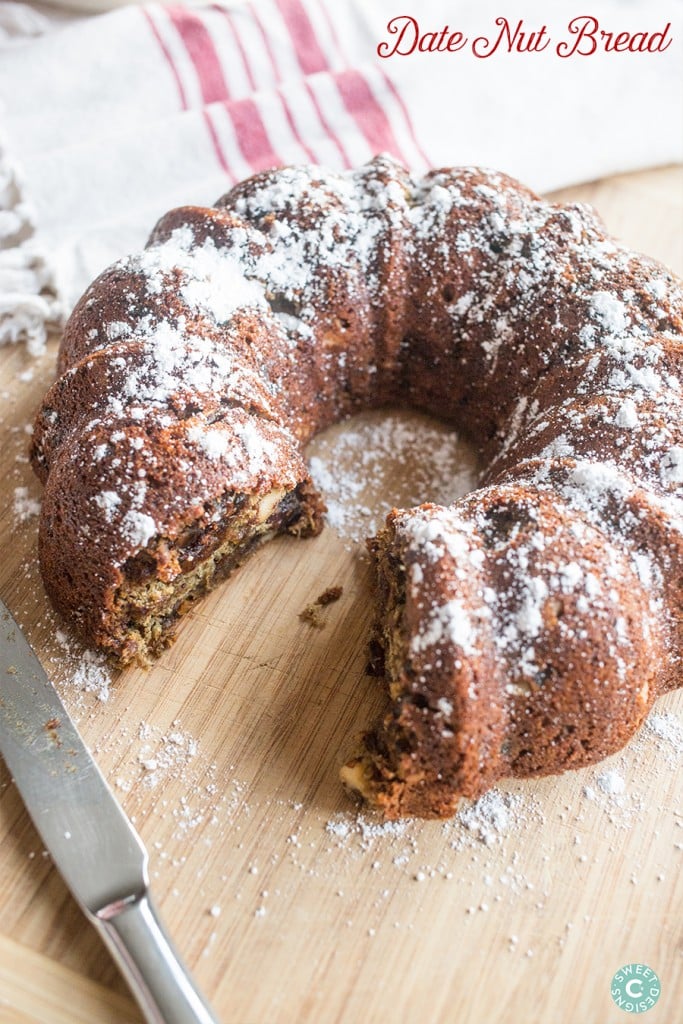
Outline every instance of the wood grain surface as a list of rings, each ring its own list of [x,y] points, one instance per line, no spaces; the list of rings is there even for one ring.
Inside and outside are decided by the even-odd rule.
[[[44,358],[33,360],[18,345],[0,353],[0,595],[19,618],[150,852],[154,893],[176,943],[225,1024],[383,1024],[571,1022],[613,1024],[629,1019],[610,999],[610,977],[625,962],[645,962],[659,974],[663,993],[647,1022],[674,1024],[683,1020],[683,735],[683,692],[659,702],[656,722],[607,764],[542,781],[501,786],[493,800],[447,824],[410,822],[389,827],[357,809],[338,784],[337,769],[357,732],[370,722],[381,706],[375,681],[364,674],[372,598],[370,573],[361,548],[328,529],[315,540],[280,539],[264,549],[185,621],[176,644],[151,671],[130,669],[116,677],[106,697],[97,663],[83,673],[83,656],[49,608],[36,567],[36,501],[41,493],[26,461],[27,427],[54,372],[55,341]],[[112,963],[49,863],[4,767],[0,762],[0,1021],[34,1024],[137,1022],[141,1019]],[[683,169],[665,168],[565,190],[560,197],[592,202],[618,236],[683,273]],[[343,597],[324,611],[324,629],[300,621],[299,612],[328,586],[343,585]],[[411,467],[398,456],[391,472],[410,476]]]

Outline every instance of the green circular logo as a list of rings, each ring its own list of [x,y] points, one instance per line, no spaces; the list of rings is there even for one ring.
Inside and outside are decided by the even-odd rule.
[[[661,985],[658,975],[647,965],[639,963],[631,963],[620,968],[613,977],[611,983],[611,993],[613,1001],[619,1008],[628,1013],[644,1013],[651,1009],[659,999],[661,992]]]

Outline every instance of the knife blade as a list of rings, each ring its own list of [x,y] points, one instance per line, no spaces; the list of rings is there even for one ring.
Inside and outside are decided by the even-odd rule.
[[[7,607],[0,600],[0,751],[31,817],[53,861],[81,908],[100,934],[121,969],[149,1024],[216,1024],[216,1020],[175,951],[157,915],[149,891],[148,852],[117,801],[39,661]]]

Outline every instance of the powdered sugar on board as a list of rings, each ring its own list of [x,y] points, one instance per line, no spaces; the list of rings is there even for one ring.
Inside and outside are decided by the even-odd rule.
[[[222,925],[240,906],[260,928],[277,927],[297,875],[305,877],[307,884],[324,887],[334,863],[336,897],[349,929],[361,920],[354,893],[359,870],[368,873],[370,898],[363,916],[367,940],[381,932],[389,906],[401,907],[399,893],[406,887],[448,884],[449,899],[462,922],[474,921],[482,915],[514,912],[516,921],[508,946],[510,955],[534,955],[533,936],[544,910],[553,901],[552,865],[569,850],[578,872],[608,867],[626,829],[651,828],[650,815],[662,830],[670,829],[672,856],[683,850],[683,817],[672,821],[648,805],[645,795],[651,772],[664,773],[681,764],[683,723],[674,710],[656,710],[624,753],[580,773],[578,787],[571,779],[501,785],[474,802],[465,802],[451,822],[439,823],[414,821],[385,822],[367,811],[356,811],[339,796],[339,811],[326,815],[317,801],[296,802],[255,789],[254,780],[237,763],[221,769],[206,755],[200,728],[189,729],[182,716],[164,723],[125,713],[126,689],[118,690],[104,661],[55,628],[51,667],[67,706],[78,718],[110,715],[113,727],[93,748],[96,758],[115,765],[110,781],[130,809],[145,804],[145,794],[154,791],[150,850],[153,876],[168,880],[179,899],[189,886],[202,885],[203,916],[209,928],[203,954],[215,957]],[[199,842],[203,848],[220,847],[226,868],[220,877],[200,866],[193,850]],[[273,825],[268,851],[249,845],[248,837],[261,819]],[[600,853],[585,834],[597,814],[608,848]],[[649,881],[647,863],[635,860],[627,882],[631,887]],[[533,832],[541,852],[541,867],[526,860],[526,836]],[[411,915],[395,909],[391,928],[411,930],[417,927]],[[557,792],[575,795],[558,809],[555,798]],[[654,880],[668,877],[665,863],[660,863]],[[568,932],[556,935],[558,951],[563,948]]]
[[[648,730],[671,747],[677,753],[683,753],[683,721],[671,712],[652,712],[645,724]]]
[[[431,887],[445,887],[450,909],[462,928],[472,928],[485,915],[507,923],[505,955],[523,958],[541,953],[538,934],[560,954],[574,927],[587,924],[585,915],[548,934],[544,917],[558,898],[556,864],[569,858],[579,878],[591,870],[610,870],[626,830],[658,828],[669,838],[674,859],[683,851],[683,817],[677,819],[650,804],[645,796],[652,771],[667,773],[669,756],[680,765],[683,722],[673,709],[658,709],[632,744],[608,761],[565,778],[501,784],[475,802],[465,802],[451,822],[386,821],[366,810],[356,810],[338,794],[337,809],[325,814],[325,802],[314,798],[296,802],[259,786],[242,764],[216,765],[206,754],[200,727],[189,728],[183,718],[147,721],[123,708],[127,689],[113,690],[109,705],[103,708],[97,682],[101,664],[58,630],[53,661],[68,708],[111,717],[112,727],[93,749],[101,763],[116,765],[109,777],[132,818],[148,804],[150,789],[155,797],[143,813],[153,877],[180,902],[189,891],[200,896],[188,926],[201,936],[203,956],[217,958],[224,932],[238,916],[272,936],[281,926],[300,878],[321,897],[320,914],[341,915],[341,924],[367,941],[390,930],[421,934],[420,918],[407,909],[416,900],[428,899]],[[660,859],[653,868],[644,856],[630,863],[626,885],[667,885],[671,864]],[[592,838],[596,820],[600,822],[600,844]],[[534,836],[535,857],[529,857],[529,835]],[[266,822],[269,842],[259,840]],[[220,851],[220,871],[212,858]],[[362,879],[363,905],[357,897]]]
[[[92,694],[101,702],[108,702],[111,695],[110,687],[112,680],[112,671],[101,653],[85,649],[62,628],[55,629],[54,638],[59,650],[59,656],[51,661],[60,667],[56,680],[67,696],[75,697],[76,706],[83,705],[83,694]]]
[[[472,447],[450,427],[425,415],[403,410],[389,412],[381,410],[361,414],[347,422],[330,428],[308,445],[307,455],[311,474],[327,505],[326,522],[342,539],[355,545],[376,533],[393,507],[409,508],[427,501],[448,505],[476,486],[478,468]]]
[[[25,486],[19,486],[14,489],[14,499],[13,510],[16,521],[22,523],[31,518],[38,515],[40,511],[40,500],[29,495],[29,488]]]

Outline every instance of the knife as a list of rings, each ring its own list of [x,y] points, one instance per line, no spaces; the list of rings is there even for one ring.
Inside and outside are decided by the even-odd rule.
[[[84,912],[99,933],[119,967],[149,1024],[218,1024],[178,956],[156,912],[149,891],[148,852],[111,791],[36,656],[6,606],[0,600],[0,752],[53,861]]]

